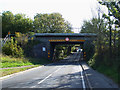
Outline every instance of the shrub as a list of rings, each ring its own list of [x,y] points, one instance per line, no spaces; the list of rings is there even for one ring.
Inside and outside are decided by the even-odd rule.
[[[14,57],[23,57],[23,52],[22,48],[18,45],[16,39],[14,42],[13,37],[9,40],[11,41],[7,41],[5,45],[2,47],[2,53],[8,55],[10,55]]]
[[[88,61],[92,58],[95,52],[95,47],[92,43],[88,42],[87,41],[84,45],[84,52],[86,52],[86,59],[84,60]]]

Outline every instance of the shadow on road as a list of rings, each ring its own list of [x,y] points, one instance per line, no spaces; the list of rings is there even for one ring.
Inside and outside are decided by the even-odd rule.
[[[50,88],[57,88],[55,89],[60,88],[83,88],[82,85],[81,81],[80,72],[75,72],[77,73],[73,73],[61,75],[52,77],[46,80],[48,81],[41,84],[41,86],[45,88],[45,87]],[[53,81],[55,83],[52,83]],[[52,82],[51,81],[52,79]]]
[[[72,54],[66,58],[62,60],[55,62],[54,63],[45,65],[46,66],[57,66],[62,65],[60,66],[65,65],[78,65],[78,63],[82,62],[80,59],[80,53],[74,53]]]

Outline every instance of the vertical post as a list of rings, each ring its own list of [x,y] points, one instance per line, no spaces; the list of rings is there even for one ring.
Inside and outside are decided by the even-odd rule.
[[[10,30],[8,33],[8,37],[10,40]]]
[[[112,35],[111,28],[111,21],[109,17],[109,25],[110,35],[109,40],[110,38],[109,42],[110,54],[110,58],[111,56],[111,52],[112,54],[111,47],[111,33]],[[110,16],[110,10],[108,10],[109,14]]]
[[[110,42],[109,43],[111,49],[111,20],[109,18],[109,24],[110,36]],[[110,14],[110,11],[109,12]]]

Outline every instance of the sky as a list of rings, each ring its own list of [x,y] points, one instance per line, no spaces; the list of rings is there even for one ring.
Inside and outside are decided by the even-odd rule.
[[[51,14],[49,13],[54,13],[58,12],[58,13],[62,14],[63,18],[67,21],[71,23],[73,28],[80,28],[82,25],[84,20],[90,20],[92,17],[97,15],[96,8],[98,7],[98,3],[97,0],[0,0],[0,9],[3,11],[0,11],[1,12],[6,11],[10,11],[14,14],[20,13],[25,14],[29,17],[33,19],[36,14],[39,13],[46,13]],[[73,29],[74,32],[77,33],[81,30],[79,29]],[[102,8],[104,11],[103,7]]]

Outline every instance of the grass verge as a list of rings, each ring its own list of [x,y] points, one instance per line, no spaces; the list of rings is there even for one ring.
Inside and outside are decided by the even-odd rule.
[[[96,54],[93,56],[93,58],[92,58],[88,61],[88,65],[93,68],[94,70],[97,70],[98,72],[102,73],[113,80],[115,82],[120,86],[120,73],[119,73],[118,63],[115,63],[115,60],[112,60],[113,61],[111,65],[108,65],[108,63],[107,62],[109,62],[109,59],[106,60],[107,61],[106,63],[101,61],[99,62],[97,61],[97,57]],[[105,60],[105,59],[104,60]]]
[[[114,82],[119,83],[118,77],[119,73],[118,75],[118,69],[116,67],[112,67],[102,66],[103,65],[100,66],[96,68],[95,68],[98,72],[102,73],[112,79]]]
[[[1,60],[2,58],[1,64],[2,62],[1,68],[15,67],[25,66],[32,65],[41,65],[50,63],[50,61],[46,59],[42,59],[30,58],[15,58],[8,56],[2,56]]]
[[[26,70],[32,68],[42,65],[49,64],[51,61],[47,59],[43,58],[44,59],[30,58],[16,58],[8,56],[2,55],[1,60],[1,68],[4,68],[2,69],[0,70],[1,74],[0,77],[12,74],[18,72]],[[14,67],[21,67],[22,66],[29,66],[29,67],[15,68],[11,68]],[[5,68],[9,68],[7,69],[3,69]]]
[[[6,69],[0,70],[1,73],[2,71],[2,74],[0,76],[1,77],[15,73],[22,71],[27,70],[31,68],[38,67],[38,65],[34,65],[36,66],[33,66],[21,68],[8,69]]]

